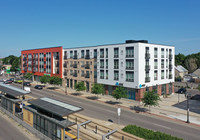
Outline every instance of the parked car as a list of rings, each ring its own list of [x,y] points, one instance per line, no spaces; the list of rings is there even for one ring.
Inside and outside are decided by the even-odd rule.
[[[14,78],[10,78],[9,80],[13,82],[14,82]]]
[[[21,84],[23,81],[24,80],[17,80],[13,82]]]
[[[26,86],[30,87],[31,85],[31,83],[29,82],[24,82],[24,86]]]
[[[11,84],[13,82],[11,80],[8,80],[4,81],[4,84]]]
[[[33,88],[41,90],[42,88],[43,90],[43,86],[41,85],[37,85]]]
[[[184,93],[185,94],[187,90],[185,89],[187,88],[182,88],[178,89],[177,93],[179,93],[183,94]]]

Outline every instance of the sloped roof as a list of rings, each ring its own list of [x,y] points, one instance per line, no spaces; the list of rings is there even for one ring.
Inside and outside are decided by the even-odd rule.
[[[199,76],[200,76],[200,68],[197,69],[197,70],[192,73],[196,75]]]
[[[180,72],[187,72],[189,71],[182,66],[180,65],[177,66],[175,66],[175,69]]]

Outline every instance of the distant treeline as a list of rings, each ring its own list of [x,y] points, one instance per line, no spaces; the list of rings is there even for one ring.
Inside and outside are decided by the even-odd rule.
[[[194,71],[200,67],[200,52],[198,53],[192,54],[185,56],[185,55],[180,53],[177,55],[175,55],[175,65],[181,65],[186,68],[189,72],[190,73],[194,72]]]
[[[11,70],[12,71],[17,71],[17,68],[18,70],[21,66],[21,56],[18,57],[13,55],[9,55],[9,56],[2,59],[3,64],[7,64],[12,65]]]

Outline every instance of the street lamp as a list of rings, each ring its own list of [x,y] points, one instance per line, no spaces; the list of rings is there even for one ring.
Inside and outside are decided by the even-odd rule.
[[[189,93],[185,96],[187,96],[187,119],[186,123],[190,123],[189,118],[189,98],[191,97],[191,93]]]

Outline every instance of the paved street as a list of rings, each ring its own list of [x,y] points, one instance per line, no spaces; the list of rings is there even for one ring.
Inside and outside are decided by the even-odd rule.
[[[199,140],[199,137],[200,127],[193,126],[188,124],[171,120],[154,116],[152,116],[148,114],[138,114],[132,111],[124,109],[122,109],[121,120],[121,124],[125,125],[130,124],[135,124],[146,128],[163,132],[186,139]],[[102,104],[98,102],[92,101],[85,99],[68,95],[67,96],[53,91],[41,90],[37,90],[32,88],[32,94],[29,94],[32,96],[37,98],[42,97],[48,97],[52,98],[75,105],[80,106],[84,108],[84,111],[80,112],[80,114],[102,120],[106,121],[110,119],[114,121],[114,123],[117,123],[117,108],[113,106],[105,104]]]
[[[28,140],[29,138],[22,133],[21,133],[19,128],[16,127],[9,121],[3,117],[2,116],[1,112],[0,114],[0,140]],[[24,131],[23,129],[22,131]]]

